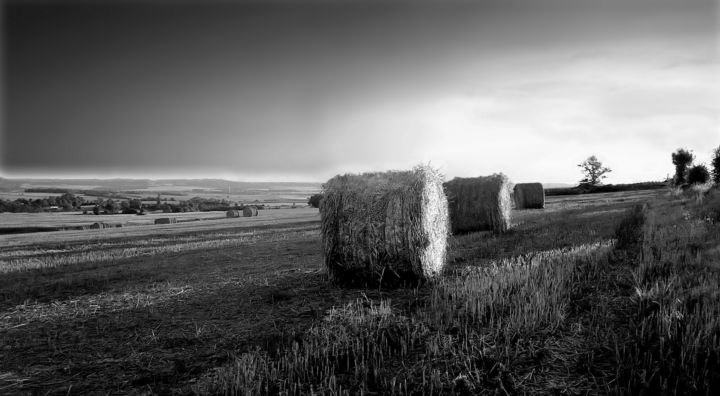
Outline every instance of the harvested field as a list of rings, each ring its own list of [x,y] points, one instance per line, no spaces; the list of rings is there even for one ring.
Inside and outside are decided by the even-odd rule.
[[[319,217],[317,209],[305,208],[297,209],[281,209],[267,210],[263,216],[239,219],[226,218],[224,212],[214,212],[213,217],[205,217],[204,219],[213,221],[195,221],[196,217],[203,213],[191,213],[177,214],[178,224],[170,225],[152,225],[155,217],[168,217],[168,214],[158,214],[154,217],[147,216],[143,217],[144,224],[140,227],[125,227],[117,229],[108,229],[102,235],[89,233],[85,231],[70,230],[61,232],[18,234],[12,235],[0,235],[0,245],[26,245],[41,242],[67,242],[100,239],[128,237],[139,237],[157,234],[169,234],[210,231],[250,226],[263,226],[280,223],[287,223],[317,221]],[[129,216],[135,218],[140,216],[126,215],[107,216],[114,220],[119,216]],[[42,222],[39,218],[35,221]]]
[[[665,361],[657,378],[637,377],[634,366],[650,371],[665,353],[697,354],[672,331],[672,344],[657,344],[659,334],[633,332],[634,324],[644,320],[648,329],[660,328],[664,316],[638,316],[658,300],[660,313],[673,308],[685,316],[683,331],[701,341],[697,346],[714,350],[705,331],[717,331],[717,323],[696,314],[720,315],[710,296],[717,295],[716,272],[710,264],[720,258],[713,242],[720,238],[720,222],[701,220],[720,212],[720,199],[708,199],[699,207],[693,199],[663,197],[651,204],[643,230],[637,231],[639,222],[627,220],[633,206],[650,198],[640,194],[565,201],[549,197],[545,211],[515,211],[519,224],[506,234],[477,233],[452,237],[446,273],[438,280],[413,289],[342,288],[329,284],[323,266],[318,210],[299,215],[296,209],[274,218],[229,219],[219,228],[205,228],[205,221],[172,225],[183,230],[168,233],[167,225],[103,230],[106,234],[86,241],[82,232],[56,232],[62,236],[45,242],[32,234],[5,236],[0,253],[0,392],[4,394],[171,394],[268,394],[295,389],[294,394],[324,393],[365,394],[531,394],[561,392],[577,394],[635,393],[644,387],[659,392],[664,382],[712,394],[720,385],[716,362],[700,361],[712,370],[703,375],[694,361]],[[681,266],[663,273],[679,278],[658,297],[652,286],[659,281],[657,263],[647,256],[634,275],[627,271],[637,249],[648,249],[703,268],[702,278]],[[679,297],[683,302],[691,295],[700,296],[698,309],[671,305]],[[651,346],[643,357],[633,353],[639,345]],[[638,246],[637,232],[654,236]],[[695,248],[693,256],[683,253],[691,242]],[[678,239],[673,245],[665,241],[671,234]],[[613,245],[619,234],[624,248]],[[693,290],[683,290],[683,284],[696,284]],[[666,231],[672,224],[678,225],[673,234]]]

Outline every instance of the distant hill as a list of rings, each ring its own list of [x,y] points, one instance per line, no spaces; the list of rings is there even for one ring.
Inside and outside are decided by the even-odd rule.
[[[157,180],[145,179],[46,179],[16,178],[12,179],[0,178],[0,191],[13,191],[38,188],[75,189],[92,189],[112,191],[142,190],[149,191],[180,190],[215,190],[227,192],[229,188],[231,192],[250,191],[254,190],[261,191],[291,191],[306,190],[319,191],[322,183],[284,182],[243,182],[220,179],[161,179]]]
[[[225,199],[243,202],[306,202],[309,196],[321,191],[321,183],[283,182],[242,182],[219,179],[162,179],[158,180],[144,179],[60,179],[0,178],[0,197],[7,199],[26,197],[30,194],[37,198],[43,194],[56,195],[71,193],[82,196],[88,199],[99,198],[125,199],[154,197],[159,194],[165,197],[175,197],[179,200],[195,197]]]

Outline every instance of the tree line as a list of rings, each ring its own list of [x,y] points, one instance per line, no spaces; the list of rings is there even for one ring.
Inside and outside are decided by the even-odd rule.
[[[684,148],[679,148],[671,154],[672,162],[675,168],[675,173],[672,180],[673,185],[680,187],[696,184],[704,184],[710,182],[720,184],[720,146],[713,150],[710,166],[710,168],[704,164],[694,164],[695,157],[692,151]]]
[[[695,156],[692,151],[684,148],[679,148],[671,154],[671,159],[675,169],[674,176],[666,182],[678,187],[687,187],[696,184],[702,184],[713,182],[720,185],[720,146],[713,150],[710,167],[704,164],[694,164]],[[646,184],[646,187],[657,188],[657,183],[636,183],[628,185],[618,185],[616,190],[609,189],[602,185],[601,181],[605,178],[607,173],[612,172],[610,168],[605,167],[594,154],[586,159],[583,163],[576,165],[582,169],[582,172],[585,177],[580,181],[578,186],[567,190],[586,192],[599,192],[624,191],[624,186],[638,186]]]
[[[25,213],[34,213],[52,211],[77,211],[82,210],[86,213],[101,214],[142,214],[146,211],[154,211],[161,210],[166,213],[181,212],[216,211],[222,211],[232,209],[243,209],[243,205],[223,199],[194,197],[188,200],[176,201],[175,198],[170,198],[170,202],[162,202],[161,197],[154,198],[116,199],[110,198],[106,199],[100,198],[91,201],[70,193],[66,193],[59,196],[52,196],[34,199],[20,198],[13,200],[0,199],[0,212]],[[262,209],[263,205],[254,204],[252,205]],[[153,203],[147,203],[152,199]],[[89,204],[93,207],[88,208]]]
[[[44,198],[33,199],[19,198],[15,200],[8,200],[0,199],[0,212],[42,212],[54,207],[63,211],[70,211],[80,209],[85,203],[84,198],[70,193],[66,193],[59,196],[51,196]]]

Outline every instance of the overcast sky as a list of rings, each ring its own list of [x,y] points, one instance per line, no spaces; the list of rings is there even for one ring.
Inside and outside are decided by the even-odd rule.
[[[681,146],[694,150],[699,162],[708,161],[712,149],[720,145],[720,62],[718,6],[715,0],[475,1],[471,2],[369,1],[286,2],[120,1],[72,2],[4,1],[4,115],[0,146],[0,176],[223,177],[239,180],[323,181],[338,173],[407,168],[422,162],[439,167],[448,178],[505,172],[514,182],[575,182],[582,178],[576,165],[593,153],[613,170],[606,183],[660,180],[673,171],[669,153]]]

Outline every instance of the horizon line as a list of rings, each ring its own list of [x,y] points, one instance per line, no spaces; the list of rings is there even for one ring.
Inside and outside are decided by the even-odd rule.
[[[240,183],[282,183],[305,184],[321,184],[326,182],[324,181],[303,180],[288,178],[292,180],[270,178],[266,179],[254,179],[250,180],[237,178],[224,175],[214,176],[203,175],[185,176],[173,175],[140,177],[135,175],[115,175],[108,177],[103,177],[96,175],[79,175],[65,174],[61,175],[45,174],[14,174],[10,175],[0,171],[0,179],[11,180],[83,180],[91,181],[96,180],[108,181],[117,180],[133,180],[137,181],[142,180],[154,181],[175,180],[184,180],[188,181],[199,180],[217,180]],[[570,186],[576,186],[580,184],[579,182],[554,181],[541,181],[542,184],[562,184]],[[602,183],[605,184],[629,184],[659,182],[663,182],[663,180],[646,180],[644,181],[623,182],[615,183]],[[513,184],[522,183],[526,183],[524,180]]]

